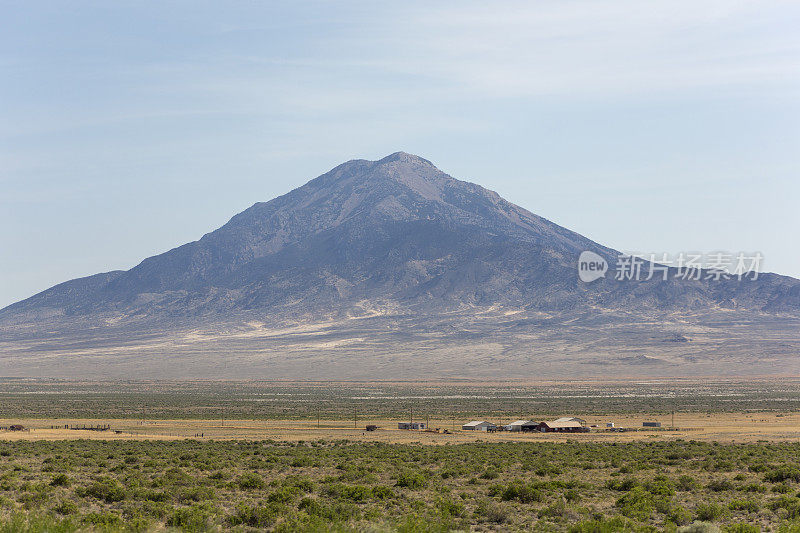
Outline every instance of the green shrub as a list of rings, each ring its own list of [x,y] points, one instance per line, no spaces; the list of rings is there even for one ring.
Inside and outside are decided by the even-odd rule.
[[[712,480],[707,486],[708,489],[714,492],[720,492],[732,490],[734,489],[734,487],[730,480],[725,479],[720,479],[716,480]]]
[[[793,465],[782,465],[765,473],[764,476],[765,481],[775,483],[789,481],[800,482],[800,468]]]
[[[112,512],[104,511],[106,512],[95,512],[89,513],[83,517],[84,523],[94,526],[98,526],[106,528],[122,525],[122,520],[119,515]]]
[[[752,483],[747,485],[742,486],[739,490],[745,492],[758,493],[762,493],[767,491],[766,487],[760,484],[756,483]]]
[[[69,519],[58,519],[45,515],[32,515],[16,514],[9,517],[0,519],[0,533],[73,533],[82,529],[76,524]]]
[[[389,487],[381,485],[376,486],[372,487],[371,491],[373,499],[385,500],[396,497],[394,491]]]
[[[540,502],[544,500],[543,494],[538,490],[529,485],[525,485],[518,482],[510,484],[502,490],[501,497],[502,500],[507,501],[515,500],[524,503]]]
[[[65,473],[60,473],[53,477],[50,483],[51,486],[57,486],[66,487],[71,484],[71,480]]]
[[[212,500],[216,497],[213,488],[207,487],[194,487],[183,490],[177,497],[178,501],[183,502],[198,502],[206,500]],[[161,501],[167,501],[166,499]]]
[[[70,500],[65,500],[58,503],[53,509],[57,513],[61,515],[72,515],[78,513],[78,507],[76,503]]]
[[[639,484],[635,478],[627,477],[620,480],[608,480],[606,483],[606,488],[617,491],[625,492],[629,491]]]
[[[159,485],[176,486],[188,486],[194,484],[195,482],[194,478],[180,468],[174,467],[165,471],[163,475],[159,480]]]
[[[645,520],[649,519],[655,509],[655,505],[653,495],[640,486],[636,486],[621,497],[616,501],[615,505],[624,516],[640,520]]]
[[[85,488],[85,495],[93,497],[104,501],[110,503],[121,501],[127,496],[124,488],[118,481],[108,478],[102,478]]]
[[[696,515],[699,521],[714,521],[719,519],[724,516],[725,512],[724,508],[715,503],[706,503],[698,505],[696,511]]]
[[[741,510],[746,511],[750,513],[755,513],[760,510],[760,506],[758,502],[751,500],[734,500],[729,503],[729,509],[734,510]]]
[[[465,509],[463,504],[459,502],[455,502],[451,500],[442,498],[437,500],[435,505],[441,516],[446,518],[453,517],[461,517],[464,515]]]
[[[491,501],[482,500],[478,504],[474,513],[475,520],[497,524],[501,524],[507,522],[509,518],[509,513],[503,506]]]
[[[761,533],[761,528],[755,525],[743,523],[738,523],[725,526],[722,530],[726,533]]]
[[[552,504],[539,510],[538,516],[542,518],[548,518],[557,519],[565,516],[567,512],[566,504],[562,500]]]
[[[271,492],[267,497],[267,501],[286,504],[292,502],[299,496],[300,490],[295,487],[283,487]]]
[[[633,533],[641,530],[635,524],[622,517],[617,516],[609,519],[595,519],[581,522],[568,528],[569,533]]]
[[[211,515],[207,508],[196,506],[185,508],[180,508],[173,511],[166,521],[166,526],[176,527],[188,532],[200,532],[208,530],[210,526]]]
[[[334,522],[338,521],[343,522],[359,517],[359,510],[352,504],[345,502],[338,502],[329,506],[318,500],[307,497],[299,501],[298,508],[309,515],[322,518],[330,522]]]
[[[492,480],[496,479],[500,477],[500,474],[496,469],[492,468],[488,468],[490,469],[485,470],[481,476],[480,477],[487,480]]]
[[[240,488],[244,490],[251,490],[260,489],[264,488],[265,483],[262,477],[257,474],[249,472],[242,475],[238,478],[237,483]]]
[[[795,519],[800,518],[800,501],[797,497],[783,496],[772,501],[769,505],[770,509],[775,510],[783,509],[787,514],[787,518],[794,520]]]
[[[427,483],[427,479],[421,472],[405,472],[400,475],[395,486],[412,489],[422,489]]]
[[[451,524],[436,519],[435,517],[425,516],[414,513],[405,517],[394,525],[394,530],[398,533],[447,533],[453,529]],[[328,532],[330,529],[318,529],[320,533],[323,531]]]
[[[680,526],[684,525],[689,524],[692,519],[692,513],[685,508],[681,506],[673,506],[667,514],[668,519],[676,525]]]
[[[671,480],[665,476],[660,475],[653,478],[653,479],[646,483],[645,488],[652,494],[659,496],[673,496],[675,493],[675,486]]]
[[[171,500],[172,496],[166,491],[149,490],[141,493],[137,495],[139,499],[156,502],[167,502]]]
[[[284,486],[297,488],[301,491],[308,493],[315,491],[315,484],[309,477],[305,476],[289,476],[283,480]]]
[[[781,524],[778,530],[779,533],[800,533],[800,520],[795,522]]]
[[[346,485],[341,483],[337,483],[328,487],[324,490],[325,494],[340,500],[344,500],[356,502],[362,502],[368,500],[373,496],[372,491],[369,487],[361,485]]]
[[[250,505],[242,503],[236,506],[235,513],[228,518],[229,525],[244,525],[259,528],[265,528],[273,526],[284,510],[282,507],[274,505]]]
[[[562,474],[562,469],[557,466],[553,464],[547,464],[545,465],[541,465],[535,469],[535,474],[540,477],[549,476],[555,477]]]
[[[677,533],[719,533],[720,530],[719,527],[712,523],[704,522],[700,521],[696,521],[692,523],[692,524],[678,528]]]

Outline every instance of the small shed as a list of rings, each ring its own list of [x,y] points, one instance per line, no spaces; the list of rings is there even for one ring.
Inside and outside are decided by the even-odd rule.
[[[647,422],[643,422],[643,427],[652,427],[659,428],[661,427],[661,423],[660,422],[652,421],[645,421]]]
[[[398,429],[405,430],[422,430],[426,429],[426,424],[423,422],[398,422]]]
[[[517,432],[521,432],[524,425],[528,424],[532,421],[524,420],[518,420],[506,425],[502,426],[503,430],[506,431]]]
[[[371,425],[366,425],[365,430],[369,432],[374,431],[375,431],[379,428],[378,427],[377,425],[369,424]]]
[[[497,427],[496,425],[490,422],[484,421],[472,421],[462,426],[462,430],[485,431],[496,431]]]

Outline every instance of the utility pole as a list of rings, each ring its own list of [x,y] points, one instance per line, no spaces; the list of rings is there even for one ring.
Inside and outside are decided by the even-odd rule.
[[[413,425],[413,406],[411,406],[410,411],[410,416],[411,416],[410,420],[412,427]]]
[[[354,407],[354,428],[357,428],[357,409],[358,408]]]
[[[320,426],[320,410],[318,406],[317,413],[318,414],[317,421],[317,427],[319,430]]]
[[[671,425],[674,430],[675,426],[675,412],[673,409],[672,414],[672,421]]]

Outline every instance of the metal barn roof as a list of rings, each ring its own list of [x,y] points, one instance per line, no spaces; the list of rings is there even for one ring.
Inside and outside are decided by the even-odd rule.
[[[543,422],[549,427],[552,428],[568,428],[583,427],[581,423],[577,421],[567,420],[569,421],[562,421],[556,420],[554,421]]]

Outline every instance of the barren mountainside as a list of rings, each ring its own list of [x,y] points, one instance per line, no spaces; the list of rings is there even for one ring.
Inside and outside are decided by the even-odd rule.
[[[393,305],[414,310],[450,310],[470,306],[511,305],[550,311],[594,306],[636,308],[692,308],[715,306],[763,311],[796,311],[800,309],[800,281],[773,275],[762,276],[760,280],[724,283],[675,280],[651,283],[615,282],[610,278],[586,285],[578,280],[576,269],[578,254],[592,249],[613,264],[617,253],[523,209],[477,185],[453,179],[422,158],[398,152],[376,162],[356,160],[344,164],[279,198],[256,204],[197,241],[147,259],[129,271],[108,273],[64,283],[3,310],[1,316],[87,316],[146,317],[207,316],[247,311],[295,315],[346,312],[359,305]]]
[[[95,361],[131,368],[144,361],[155,370],[165,362],[154,354],[189,354],[208,369],[223,357],[240,362],[242,371],[294,375],[308,366],[310,360],[287,366],[294,352],[326,359],[347,377],[356,369],[375,373],[403,367],[405,373],[431,366],[439,349],[447,351],[449,370],[470,375],[489,364],[510,369],[532,364],[531,351],[561,353],[558,365],[606,365],[607,359],[654,374],[678,360],[696,363],[726,349],[735,354],[762,352],[779,359],[781,369],[794,363],[800,306],[800,280],[764,273],[756,280],[685,280],[615,281],[612,274],[588,284],[578,280],[577,256],[589,249],[614,264],[618,253],[536,215],[475,184],[453,179],[421,157],[399,152],[378,161],[352,160],[280,197],[255,204],[203,238],[145,260],[133,268],[65,282],[0,311],[0,365],[26,375],[33,362]],[[723,339],[700,347],[709,327]],[[410,359],[402,353],[430,352],[430,360]],[[446,350],[466,351],[460,359]],[[375,366],[384,353],[391,361]],[[370,358],[372,366],[357,363]]]

